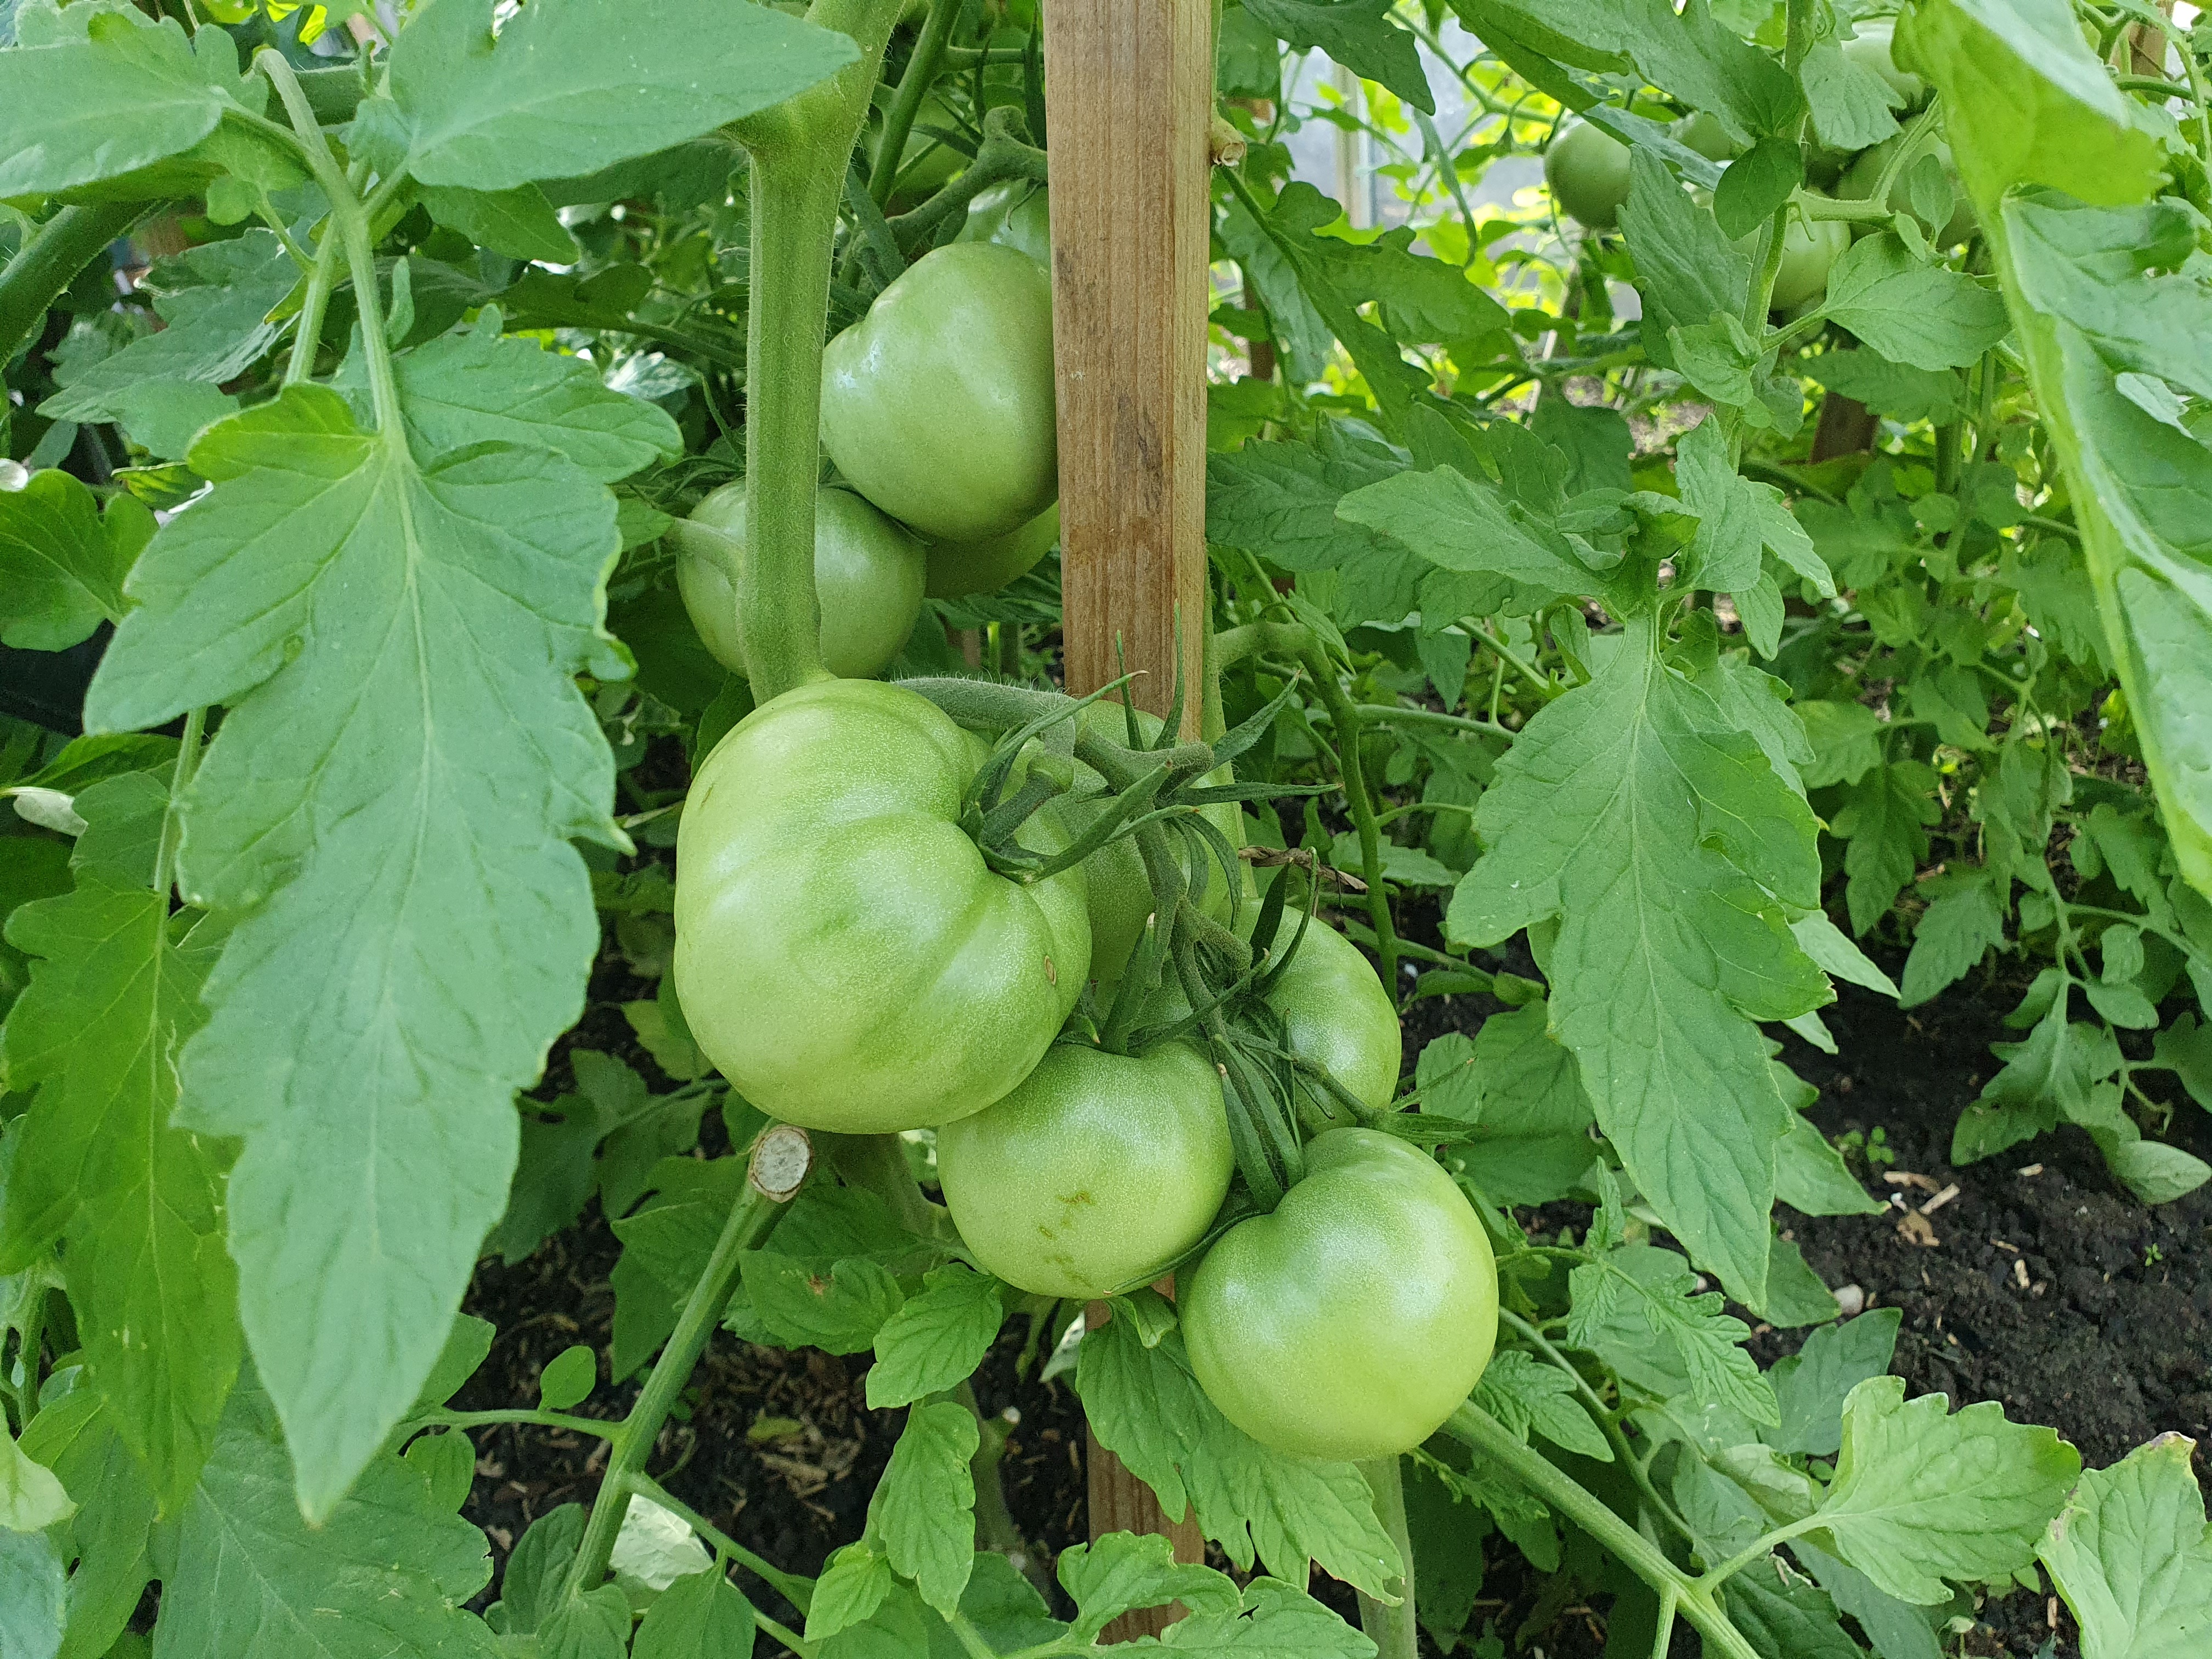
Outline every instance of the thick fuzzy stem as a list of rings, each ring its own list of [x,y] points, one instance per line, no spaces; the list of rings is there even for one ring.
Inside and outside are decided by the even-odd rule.
[[[86,267],[159,204],[140,202],[64,207],[45,223],[0,273],[0,364],[4,364],[18,346],[39,325],[49,307]]]

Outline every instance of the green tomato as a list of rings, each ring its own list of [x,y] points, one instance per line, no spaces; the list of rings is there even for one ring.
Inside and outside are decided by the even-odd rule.
[[[1793,215],[1788,222],[1770,302],[1773,310],[1786,311],[1825,295],[1830,269],[1850,243],[1850,234],[1844,222],[1834,220],[1806,220]],[[1739,240],[1737,246],[1748,252],[1756,247],[1757,232]]]
[[[1905,179],[1929,153],[1935,155],[1952,191],[1953,210],[1947,222],[1933,239],[1937,246],[1954,247],[1972,235],[1978,224],[1972,202],[1960,184],[1950,147],[1938,138],[1911,162],[1899,169],[1883,204],[1892,212],[1909,211],[1910,193]],[[1870,200],[1889,160],[1905,139],[1901,132],[1860,154],[1846,171],[1836,191],[1841,198]],[[1881,228],[1878,223],[1861,223],[1861,234],[1873,234]]]
[[[1905,100],[1905,109],[1915,109],[1926,100],[1927,85],[1921,76],[1899,68],[1894,60],[1894,18],[1856,21],[1854,37],[1841,45],[1844,58],[1879,76]]]
[[[1616,227],[1618,212],[1629,193],[1631,149],[1602,130],[1576,118],[1561,123],[1545,155],[1544,169],[1547,184],[1560,210],[1591,230],[1611,230]]]
[[[1672,136],[1686,147],[1713,161],[1727,161],[1738,155],[1738,147],[1717,118],[1708,112],[1701,111],[1690,114],[1674,124]]]
[[[1498,1314],[1497,1269],[1483,1225],[1449,1176],[1431,1157],[1399,1138],[1376,1130],[1331,1129],[1306,1146],[1306,1173],[1272,1213],[1236,1224],[1212,1247],[1181,1297],[1182,1327],[1193,1370],[1210,1399],[1237,1428],[1274,1450],[1318,1459],[1363,1461],[1407,1452],[1436,1431],[1475,1387],[1492,1355]]]
[[[1051,260],[1048,190],[1044,185],[1025,179],[1006,180],[988,187],[970,199],[963,224],[954,240],[986,241],[1018,248],[1049,270]]]
[[[976,771],[980,749],[936,707],[907,689],[865,679],[823,679],[799,687],[757,709],[721,739],[697,774],[681,817],[675,902],[675,969],[694,1037],[737,1091],[766,1113],[808,1128],[867,1134],[940,1124],[984,1109],[1012,1091],[1036,1065],[1073,1006],[1089,970],[1085,879],[1079,867],[1026,886],[994,873],[958,823],[963,793]],[[1042,852],[1064,844],[1041,822],[1030,844]]]
[[[934,541],[928,544],[926,592],[929,598],[954,599],[1000,589],[1033,568],[1060,538],[1059,507],[1056,503],[1023,526],[1002,536],[975,543]]]
[[[1267,1002],[1284,1021],[1289,1048],[1301,1058],[1322,1066],[1355,1097],[1373,1109],[1387,1109],[1395,1095],[1402,1060],[1402,1040],[1397,1015],[1374,968],[1359,949],[1331,927],[1317,921],[1308,926],[1295,957],[1268,990]],[[1286,908],[1277,936],[1278,948],[1288,947],[1300,913]]]
[[[861,678],[880,676],[901,651],[921,611],[927,562],[923,548],[896,523],[848,490],[825,489],[817,493],[815,557],[822,655],[829,672],[842,678]],[[714,658],[733,673],[747,673],[737,630],[738,598],[744,544],[744,485],[742,479],[711,492],[673,531],[678,587],[699,635]]]
[[[1085,1045],[1060,1042],[1012,1092],[986,1110],[940,1127],[937,1139],[938,1168],[946,1205],[980,1265],[1019,1289],[1046,1296],[1090,1300],[1157,1277],[1203,1237],[1225,1197],[1235,1165],[1218,1072],[1206,1055],[1183,1042],[1168,1042],[1138,1058],[1115,1054]]]
[[[878,296],[867,315],[830,341],[824,355],[821,422],[823,444],[842,477],[875,505],[931,539],[973,544],[1007,534],[1027,524],[1055,499],[1057,486],[1050,283],[1043,269],[1024,253],[993,243],[955,243],[925,254]]]

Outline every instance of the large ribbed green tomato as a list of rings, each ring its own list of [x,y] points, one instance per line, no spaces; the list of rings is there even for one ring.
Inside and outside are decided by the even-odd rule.
[[[1450,1177],[1431,1157],[1401,1139],[1376,1130],[1328,1130],[1306,1146],[1307,1172],[1273,1212],[1237,1224],[1212,1246],[1181,1294],[1182,1328],[1193,1370],[1211,1400],[1234,1425],[1273,1449],[1322,1460],[1363,1460],[1394,1455],[1418,1446],[1468,1397],[1491,1358],[1498,1311],[1496,1265],[1482,1224]]]
[[[1948,143],[1938,138],[1922,153],[1935,155],[1953,189],[1954,207],[1950,218],[1933,240],[1937,246],[1952,247],[1966,240],[1978,225],[1972,201],[1960,183],[1952,152]],[[1870,200],[1891,158],[1905,137],[1899,133],[1861,153],[1851,163],[1837,188],[1836,195],[1847,199]],[[1905,175],[1920,164],[1917,159],[1899,169],[1883,204],[1893,212],[1907,210],[1909,194]],[[1860,222],[1861,234],[1871,234],[1882,228],[1879,223]]]
[[[927,595],[931,598],[954,599],[999,590],[1034,568],[1060,537],[1060,517],[1056,503],[1015,531],[979,543],[932,542],[927,544]]]
[[[1374,969],[1359,949],[1334,929],[1317,921],[1308,927],[1294,958],[1269,990],[1267,1002],[1284,1020],[1289,1047],[1297,1056],[1325,1066],[1340,1085],[1367,1106],[1387,1109],[1395,1094],[1402,1060],[1401,1030],[1397,1015]],[[1298,913],[1286,908],[1277,937],[1277,949],[1287,947],[1297,925]]]
[[[1155,1277],[1203,1237],[1226,1195],[1234,1163],[1218,1072],[1206,1055],[1183,1042],[1168,1042],[1138,1058],[1060,1042],[1012,1093],[981,1112],[942,1127],[937,1139],[938,1167],[945,1199],[965,1241],[983,1267],[1019,1289],[1054,1297],[1094,1299]]]
[[[866,316],[830,342],[823,358],[821,430],[829,454],[845,480],[884,511],[932,539],[975,543],[1017,531],[1053,502],[1057,489],[1050,283],[1043,268],[1018,250],[989,242],[956,242],[924,255],[880,294]]]
[[[1785,310],[1825,296],[1831,269],[1851,241],[1847,223],[1836,220],[1807,220],[1793,216],[1789,220],[1783,243],[1783,252],[1770,300],[1773,309]]]
[[[1545,179],[1559,210],[1590,229],[1610,230],[1616,227],[1618,212],[1629,194],[1631,150],[1605,131],[1574,118],[1561,123],[1544,155]]]
[[[824,489],[817,496],[815,574],[821,621],[819,639],[825,667],[841,678],[872,678],[885,671],[902,649],[920,613],[926,574],[925,550],[914,538],[864,500],[847,489]],[[744,544],[744,485],[742,479],[711,492],[671,533],[678,553],[678,586],[701,640],[724,666],[742,676],[746,671],[737,631],[738,578]]]
[[[957,823],[963,791],[977,769],[978,747],[935,706],[906,689],[865,679],[813,682],[770,701],[730,731],[701,767],[685,804],[678,839],[675,971],[694,1037],[736,1090],[765,1113],[809,1128],[872,1133],[945,1123],[998,1101],[1030,1073],[1072,1010],[1089,969],[1085,880],[1079,867],[1026,887],[994,874]],[[1035,842],[1045,851],[1051,827],[1040,822]]]

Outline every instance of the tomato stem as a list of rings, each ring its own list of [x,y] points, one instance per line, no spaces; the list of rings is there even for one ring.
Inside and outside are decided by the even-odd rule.
[[[860,58],[825,82],[736,125],[751,159],[745,434],[747,489],[736,629],[757,703],[823,677],[814,563],[822,362],[835,244],[846,173],[885,43],[899,9],[898,0],[816,0],[808,19],[854,39]]]
[[[889,110],[868,179],[868,192],[879,205],[890,198],[903,161],[905,148],[923,99],[938,76],[952,27],[963,0],[933,0]]]
[[[41,325],[49,307],[90,264],[143,218],[165,204],[158,203],[131,202],[65,207],[57,212],[0,271],[0,364],[4,364],[24,338]]]
[[[1401,1458],[1395,1455],[1356,1465],[1374,1493],[1376,1516],[1396,1547],[1404,1569],[1399,1600],[1395,1603],[1380,1601],[1362,1590],[1357,1594],[1362,1630],[1376,1646],[1376,1659],[1418,1659],[1419,1640],[1416,1617],[1416,1571],[1405,1504]]]

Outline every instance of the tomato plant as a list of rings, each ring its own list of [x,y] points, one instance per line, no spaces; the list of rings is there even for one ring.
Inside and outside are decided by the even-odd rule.
[[[2179,1435],[2093,1471],[2057,1433],[1905,1384],[1966,1340],[1890,1298],[1846,1318],[1789,1216],[1899,1218],[1823,1136],[1789,1058],[1841,1047],[1837,988],[1911,1006],[2002,990],[2013,1029],[1956,1118],[1952,1161],[2012,1160],[2066,1127],[2133,1204],[2169,1205],[2212,1177],[2185,1131],[2212,1100],[2212,590],[2201,526],[2212,517],[2212,102],[2203,26],[2130,0],[1914,0],[1893,20],[1811,0],[1753,8],[1229,0],[1210,11],[1211,106],[1139,110],[1139,76],[1078,70],[1036,0],[283,4],[270,0],[0,0],[0,1658],[560,1653],[577,1659],[1086,1655],[1124,1613],[1182,1608],[1170,1649],[1348,1659],[1528,1645],[1566,1607],[1606,1621],[1607,1652],[1667,1653],[1679,1620],[1727,1659],[1929,1659],[2017,1587],[2054,1640],[2063,1598],[2090,1655],[2197,1651],[2209,1607],[2202,1499]],[[1204,576],[1173,595],[1186,666],[1135,693],[1174,719],[1067,695],[1073,611],[1159,561],[1060,538],[1053,294],[1112,237],[1132,267],[1184,248],[1190,389],[1206,375]],[[820,1467],[836,1548],[805,1558],[693,1458],[702,1442],[804,1439],[770,1390],[802,1374],[896,1438],[871,1492]],[[1079,1456],[983,1401],[1011,1372],[1221,1551],[1232,1576],[1125,1531],[1075,1542],[1003,1475]],[[1102,104],[1207,141],[1206,185],[1047,196],[1065,117]],[[496,1255],[546,1299],[505,1332],[482,1319]],[[1175,434],[1124,433],[1138,470],[1200,439],[1195,398]],[[532,1331],[577,1336],[510,1389]]]

